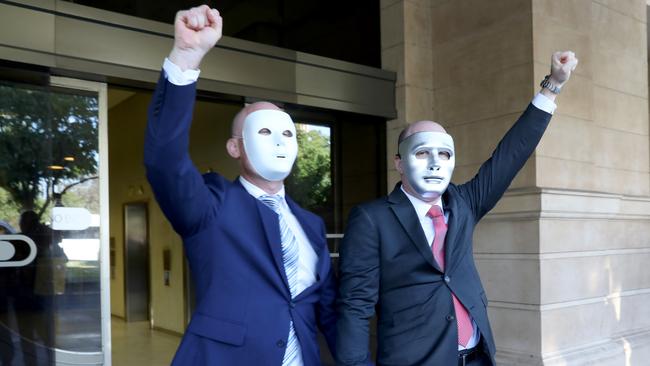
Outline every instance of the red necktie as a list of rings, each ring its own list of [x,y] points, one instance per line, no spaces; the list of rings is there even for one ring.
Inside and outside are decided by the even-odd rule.
[[[444,272],[445,264],[445,256],[444,241],[447,230],[447,225],[444,220],[444,216],[440,207],[434,204],[430,209],[427,214],[432,220],[434,227],[435,235],[432,246],[433,257]],[[458,331],[458,343],[464,347],[467,345],[473,334],[473,326],[469,315],[466,309],[460,302],[456,296],[452,292],[452,297],[455,311]]]

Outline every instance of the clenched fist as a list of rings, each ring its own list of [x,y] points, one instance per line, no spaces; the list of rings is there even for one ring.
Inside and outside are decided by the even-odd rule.
[[[222,31],[223,21],[217,9],[212,9],[206,5],[177,12],[175,20],[175,37],[174,46],[168,58],[183,70],[192,69],[198,69],[200,62],[207,52],[214,47],[222,35]]]
[[[552,55],[551,66],[551,72],[550,81],[554,84],[561,87],[565,82],[569,79],[572,72],[576,67],[578,63],[578,60],[575,55],[573,51],[566,51],[562,52],[556,52]]]

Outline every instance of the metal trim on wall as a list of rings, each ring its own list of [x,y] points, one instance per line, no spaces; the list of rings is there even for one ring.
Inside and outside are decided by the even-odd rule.
[[[32,0],[6,1],[0,0],[0,59],[15,61],[49,67],[53,73],[65,76],[103,81],[126,80],[155,84],[163,59],[171,48],[173,40],[173,25],[167,24],[88,7],[61,0],[48,0],[37,2]],[[198,88],[202,90],[322,108],[359,113],[395,119],[395,73],[362,65],[227,37],[223,37],[219,44],[204,59]],[[23,24],[31,24],[26,31]],[[24,30],[16,34],[15,29]]]

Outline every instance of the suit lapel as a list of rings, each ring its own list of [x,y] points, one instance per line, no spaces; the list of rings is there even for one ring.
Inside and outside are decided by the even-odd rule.
[[[238,178],[234,183],[237,186],[249,197],[253,200],[256,207],[266,235],[266,242],[269,247],[275,266],[281,277],[287,291],[289,288],[288,282],[284,268],[284,262],[282,256],[282,250],[281,237],[279,229],[279,222],[277,214],[263,203],[249,194],[241,184]]]
[[[412,243],[428,263],[440,271],[438,264],[433,259],[431,248],[421,227],[420,222],[413,206],[406,196],[401,190],[399,183],[388,197],[389,202],[393,204],[390,207],[400,223],[402,227],[410,238]]]
[[[449,214],[447,225],[447,233],[445,239],[445,254],[446,272],[451,273],[462,259],[465,254],[465,252],[460,245],[457,245],[457,238],[459,234],[464,229],[466,222],[458,213],[458,208],[457,201],[453,199],[449,193],[449,187],[447,191],[443,196],[443,205],[445,212]]]
[[[313,226],[308,218],[306,213],[304,209],[297,205],[289,196],[284,196],[291,211],[298,221],[301,227],[305,233],[309,241],[317,255],[320,253],[320,248],[317,244],[321,242],[320,237],[316,230]]]

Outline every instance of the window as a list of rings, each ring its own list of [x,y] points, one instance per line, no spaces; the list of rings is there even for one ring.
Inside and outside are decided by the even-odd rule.
[[[99,141],[98,132],[99,110],[97,93],[75,90],[0,82],[0,223],[0,242],[4,247],[0,262],[0,300],[3,310],[0,315],[0,343],[20,345],[8,352],[4,347],[0,352],[3,360],[11,359],[20,364],[49,364],[60,356],[58,352],[89,358],[101,356],[102,349],[100,300],[99,219]],[[75,207],[84,212],[85,224],[78,230],[67,227],[64,231],[57,223],[60,217],[53,213],[53,207]],[[12,331],[1,331],[7,327]]]

